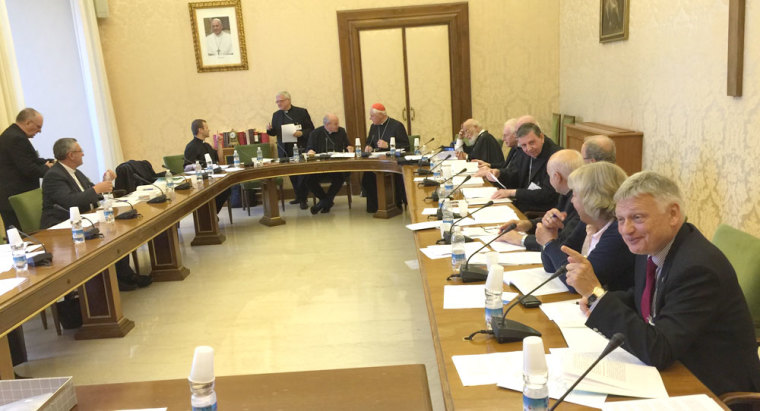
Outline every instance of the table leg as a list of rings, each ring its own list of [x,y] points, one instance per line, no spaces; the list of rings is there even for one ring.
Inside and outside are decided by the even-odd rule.
[[[401,210],[396,206],[395,195],[394,173],[376,172],[375,171],[377,187],[378,210],[372,217],[387,219],[395,216],[401,214]]]
[[[75,335],[76,340],[88,339],[124,337],[134,326],[134,322],[124,317],[122,311],[115,266],[111,264],[107,269],[89,280],[78,289],[83,322],[82,326]]]
[[[218,219],[215,198],[211,200],[193,212],[193,216],[196,236],[191,243],[192,246],[201,245],[214,245],[223,243],[227,237],[219,231]]]
[[[277,186],[273,177],[265,180],[262,183],[262,199],[264,211],[264,216],[258,221],[262,224],[268,226],[275,226],[284,224],[287,222],[279,216]]]
[[[152,239],[149,243],[150,258],[152,270],[151,275],[154,281],[180,281],[187,277],[190,273],[189,269],[183,266],[182,263],[177,227],[174,225]]]
[[[14,379],[15,377],[12,361],[8,340],[7,336],[3,336],[0,340],[0,379],[5,380]]]

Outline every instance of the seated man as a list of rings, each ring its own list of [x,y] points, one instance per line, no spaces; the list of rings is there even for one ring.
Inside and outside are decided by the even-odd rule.
[[[324,125],[312,131],[308,139],[307,146],[308,154],[312,155],[317,153],[336,152],[342,152],[346,150],[353,152],[353,147],[349,145],[348,138],[345,129],[339,126],[339,119],[335,114],[329,113],[324,116],[323,121]],[[332,173],[312,174],[306,175],[306,181],[309,188],[320,201],[309,209],[313,215],[319,212],[328,213],[334,203],[334,199],[343,184],[345,177],[345,173]],[[319,183],[324,179],[330,180],[331,185],[326,194]]]
[[[464,148],[464,152],[458,152],[456,156],[460,159],[469,159],[470,161],[479,160],[486,163],[493,164],[500,164],[504,163],[504,156],[500,145],[494,137],[483,128],[477,120],[469,119],[462,124],[462,129],[461,134],[468,141]]]
[[[502,226],[502,230],[511,224],[515,223],[518,228],[505,234],[498,240],[517,245],[521,245],[530,251],[541,251],[542,247],[537,241],[534,234],[537,224],[541,223],[544,228],[556,233],[558,243],[563,244],[565,240],[573,231],[580,220],[575,208],[572,203],[573,192],[568,185],[569,175],[575,170],[583,165],[583,159],[578,151],[566,149],[557,152],[551,156],[547,165],[547,169],[552,187],[560,194],[558,202],[556,207],[546,212],[545,216],[527,220],[510,220]]]
[[[552,208],[557,201],[558,195],[552,186],[546,168],[549,157],[561,149],[551,139],[546,138],[538,126],[533,123],[526,123],[519,127],[516,134],[518,146],[523,150],[518,152],[508,167],[496,170],[483,167],[476,172],[475,176],[485,176],[491,179],[491,174],[498,179],[498,183],[507,188],[501,189],[494,193],[493,198],[512,198],[516,207],[524,212],[529,211],[545,212]]]
[[[584,142],[581,149],[581,153],[585,162],[590,163],[601,161],[616,163],[616,147],[614,141],[606,135],[592,135],[584,138]]]
[[[209,128],[205,120],[197,119],[191,123],[191,130],[193,134],[193,138],[186,146],[184,153],[184,166],[193,165],[197,160],[200,164],[204,170],[207,166],[205,158],[205,154],[209,154],[214,164],[218,164],[218,153],[205,141],[209,136]],[[218,214],[230,195],[230,188],[216,196],[215,201],[217,212]]]
[[[580,307],[588,317],[586,325],[609,338],[617,332],[625,335],[624,348],[645,363],[663,370],[675,361],[680,361],[716,395],[737,391],[760,391],[760,369],[753,323],[742,291],[733,268],[722,252],[703,236],[695,226],[685,222],[680,191],[673,181],[653,171],[643,171],[630,176],[615,193],[617,227],[630,251],[637,254],[633,287],[623,291],[604,291],[595,275],[593,268],[586,258],[568,247],[562,247],[569,256],[567,283],[575,288],[582,296]]]
[[[112,170],[108,170],[103,177],[104,181],[94,185],[77,167],[83,164],[84,153],[75,139],[71,138],[61,138],[54,143],[53,152],[57,161],[44,176],[42,184],[43,206],[40,227],[45,229],[69,219],[68,210],[72,207],[77,206],[82,214],[97,207],[103,193],[111,192],[113,188],[112,180],[116,177]],[[129,265],[129,257],[124,257],[115,263],[116,273],[120,291],[128,291],[151,284],[152,280],[151,276],[137,275]],[[65,210],[57,209],[55,205],[62,206]]]
[[[365,152],[376,151],[387,151],[389,148],[390,138],[395,136],[396,148],[401,149],[409,150],[409,139],[404,125],[400,122],[388,116],[384,105],[380,103],[374,103],[370,110],[370,119],[372,123],[369,130]],[[376,177],[374,172],[364,172],[362,178],[362,187],[367,199],[367,204],[366,211],[369,213],[374,213],[378,210],[377,187]],[[402,202],[406,203],[403,181],[403,176],[394,173],[396,205],[400,206]]]

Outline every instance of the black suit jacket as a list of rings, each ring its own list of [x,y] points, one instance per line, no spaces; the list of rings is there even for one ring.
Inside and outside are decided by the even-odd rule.
[[[287,124],[295,124],[301,126],[302,136],[297,138],[297,144],[300,150],[306,149],[308,138],[314,128],[312,121],[308,112],[305,108],[292,106],[289,111],[279,110],[273,113],[271,124],[273,129],[268,130],[268,134],[277,136],[278,152],[278,156],[283,157],[288,157],[292,156],[292,149],[293,143],[282,144],[282,125]]]
[[[625,290],[633,286],[635,259],[635,255],[631,253],[619,233],[617,221],[613,221],[601,236],[599,241],[593,251],[589,253],[588,258],[600,283],[608,290]],[[547,243],[541,254],[544,269],[548,272],[554,272],[567,262],[567,255],[560,248],[563,244],[579,252],[587,235],[585,222],[578,222],[571,234],[563,241],[555,240]],[[566,284],[566,275],[561,275],[560,279]],[[572,293],[576,291],[569,286]]]
[[[10,196],[33,190],[40,187],[39,179],[43,177],[48,170],[45,159],[40,158],[27,136],[15,122],[0,134],[0,210],[7,211],[12,211],[8,198]]]
[[[551,185],[546,166],[549,158],[553,154],[561,149],[549,137],[544,137],[544,142],[541,153],[534,160],[521,150],[516,153],[508,167],[499,170],[499,181],[506,187],[510,189],[516,189],[515,204],[521,211],[546,211],[553,207],[558,199],[558,195]],[[531,183],[537,185],[540,189],[528,190]]]
[[[491,134],[484,130],[476,139],[474,145],[468,153],[470,160],[478,159],[486,162],[490,164],[504,164],[504,156],[501,147],[500,141],[497,141]]]
[[[43,205],[40,227],[44,229],[57,224],[69,218],[69,212],[54,208],[55,203],[67,210],[76,205],[82,213],[89,211],[93,207],[97,207],[97,203],[102,197],[94,191],[93,184],[81,171],[76,170],[75,174],[85,191],[81,190],[71,176],[60,163],[56,163],[45,175],[42,183]]]
[[[601,298],[588,318],[586,325],[610,338],[616,332],[622,332],[626,337],[623,347],[645,363],[663,370],[674,361],[680,361],[713,392],[718,395],[732,391],[760,391],[760,365],[752,320],[734,271],[726,257],[691,224],[685,223],[676,236],[662,268],[656,291],[653,326],[643,320],[640,313],[641,294],[645,285],[646,256],[636,256],[635,285],[627,291],[609,292]]]
[[[328,133],[324,126],[320,126],[309,135],[307,146],[307,150],[313,150],[317,153],[333,152],[342,152],[346,150],[349,144],[345,128],[339,127],[337,131],[333,133]]]
[[[566,240],[573,232],[580,221],[578,214],[572,203],[573,192],[569,191],[567,195],[560,195],[558,201],[556,208],[561,211],[566,213],[566,216],[563,222],[563,228],[559,230],[557,241],[563,244]],[[537,241],[534,234],[537,224],[540,223],[543,217],[539,217],[530,220],[532,227],[524,241],[525,248],[529,251],[541,251],[542,247]]]

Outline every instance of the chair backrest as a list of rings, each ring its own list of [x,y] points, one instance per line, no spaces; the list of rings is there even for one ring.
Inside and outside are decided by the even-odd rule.
[[[43,201],[41,188],[37,188],[20,194],[14,195],[9,197],[9,201],[19,221],[21,230],[28,233],[38,231],[40,227],[40,223],[42,212],[42,207]]]
[[[760,329],[760,239],[730,226],[721,223],[714,235],[712,241],[726,256],[731,263],[734,269],[748,305],[754,322],[756,330]]]
[[[270,144],[266,143],[257,143],[259,144],[240,145],[236,145],[235,149],[238,153],[242,164],[251,164],[253,159],[256,158],[258,148],[261,147],[263,156],[265,158],[271,158],[271,148]]]
[[[172,174],[176,175],[184,173],[184,157],[183,153],[178,155],[163,156],[164,165],[170,170]]]

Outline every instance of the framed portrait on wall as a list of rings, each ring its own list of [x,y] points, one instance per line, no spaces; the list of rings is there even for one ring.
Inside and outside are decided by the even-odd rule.
[[[628,39],[629,13],[629,0],[600,0],[600,34],[599,41],[602,43]]]
[[[235,70],[247,70],[248,66],[241,6],[239,0],[226,0],[222,1],[197,2],[189,3],[190,16],[196,62],[198,72],[228,71]]]

